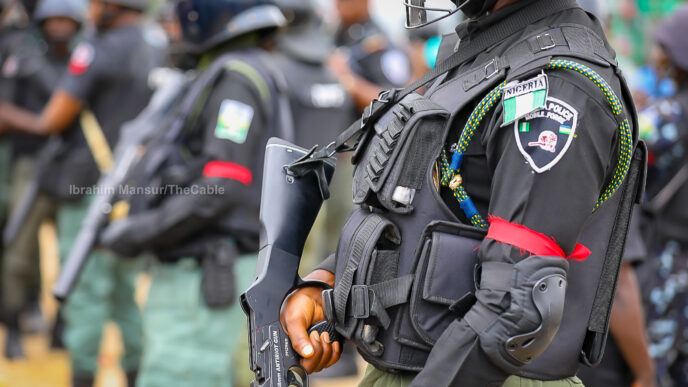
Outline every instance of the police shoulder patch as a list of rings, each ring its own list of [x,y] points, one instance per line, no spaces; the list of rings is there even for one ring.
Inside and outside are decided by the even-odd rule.
[[[538,111],[530,113],[514,123],[514,131],[518,148],[536,173],[541,173],[549,170],[561,160],[573,141],[576,131],[578,120],[578,111],[565,102],[548,96],[544,108]]]
[[[511,82],[502,88],[503,98],[503,121],[502,126],[505,126],[528,114],[543,108],[547,99],[548,93],[548,78],[546,74],[542,73],[533,78],[521,81],[517,81]]]
[[[77,46],[72,55],[69,63],[68,70],[71,74],[76,76],[84,74],[88,69],[92,63],[95,57],[95,50],[92,44],[87,42],[83,42]]]
[[[230,140],[236,143],[242,144],[246,141],[253,118],[254,114],[254,110],[251,106],[238,101],[226,99],[222,102],[218,116],[218,120],[215,132],[217,138]]]

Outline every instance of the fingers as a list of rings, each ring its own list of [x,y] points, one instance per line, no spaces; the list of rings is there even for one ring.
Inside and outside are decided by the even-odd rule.
[[[294,349],[300,356],[307,359],[313,356],[315,352],[314,347],[308,336],[307,329],[307,322],[304,316],[299,314],[289,314],[285,319],[285,329],[288,334]]]
[[[321,362],[323,353],[323,344],[317,332],[311,332],[310,339],[314,350],[314,354],[308,358],[304,358],[301,364],[306,370],[310,374],[319,371],[319,366]]]
[[[326,364],[324,368],[328,368],[332,366],[340,359],[341,353],[341,343],[337,341],[332,344],[333,349],[332,354],[330,361]]]
[[[304,368],[310,374],[314,372],[318,372],[335,364],[339,359],[341,352],[341,347],[340,342],[330,343],[330,338],[328,333],[326,332],[319,336],[317,332],[312,332],[310,337],[314,350],[314,355],[309,358],[304,358],[301,363]]]

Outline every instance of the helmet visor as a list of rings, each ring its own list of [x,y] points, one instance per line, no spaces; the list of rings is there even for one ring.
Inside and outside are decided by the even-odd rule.
[[[413,29],[420,28],[446,18],[451,16],[460,10],[463,5],[464,1],[457,7],[454,1],[450,0],[403,0],[406,11],[406,29]]]

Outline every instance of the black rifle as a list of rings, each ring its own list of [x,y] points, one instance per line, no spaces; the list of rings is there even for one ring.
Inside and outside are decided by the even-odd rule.
[[[314,149],[309,151],[273,137],[266,147],[260,216],[261,223],[260,248],[255,282],[241,297],[241,305],[248,318],[250,357],[250,366],[255,375],[252,387],[266,386],[275,387],[289,386],[308,387],[308,376],[299,363],[299,359],[280,323],[280,309],[286,297],[297,288],[312,286],[328,288],[326,284],[316,281],[304,281],[297,275],[305,242],[324,200],[329,197],[328,186],[334,173],[335,162],[332,157],[314,157]],[[328,332],[333,341],[338,340],[331,320],[315,324],[309,331]]]
[[[146,108],[141,112],[137,118],[122,127],[121,139],[115,150],[115,166],[112,171],[102,176],[98,183],[98,192],[90,206],[81,226],[80,231],[65,263],[60,270],[60,274],[53,289],[53,295],[59,300],[63,301],[68,297],[80,274],[92,250],[96,244],[101,231],[107,224],[110,217],[121,186],[126,183],[130,172],[145,153],[143,145],[158,131],[167,128],[161,123],[179,103],[188,88],[189,83],[189,77],[177,71],[169,69],[161,69],[151,73],[151,79],[160,85]]]
[[[16,238],[20,230],[23,226],[31,211],[38,197],[40,189],[39,190],[38,172],[27,188],[22,199],[19,203],[18,207],[10,214],[7,224],[3,231],[3,239],[4,245],[7,245]],[[63,142],[58,136],[52,136],[42,148],[40,152],[36,163],[37,171],[39,171],[51,164],[61,151]]]

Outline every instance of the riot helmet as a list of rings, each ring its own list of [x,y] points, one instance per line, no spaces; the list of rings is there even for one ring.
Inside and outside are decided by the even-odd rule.
[[[286,25],[286,18],[272,0],[180,0],[177,5],[177,11],[184,38],[190,43],[196,46],[202,51],[206,51],[232,39],[251,32],[273,29]]]
[[[82,24],[84,20],[84,16],[85,8],[82,0],[40,0],[38,4],[33,18],[36,23],[40,24],[49,18],[58,17],[63,17],[71,19],[80,24]]]
[[[118,5],[122,7],[128,8],[141,11],[145,11],[148,6],[148,0],[101,0],[105,3],[108,3]]]
[[[433,23],[451,16],[460,11],[468,18],[475,18],[481,16],[493,8],[498,0],[403,0],[406,11],[406,28],[411,29],[419,28]]]

